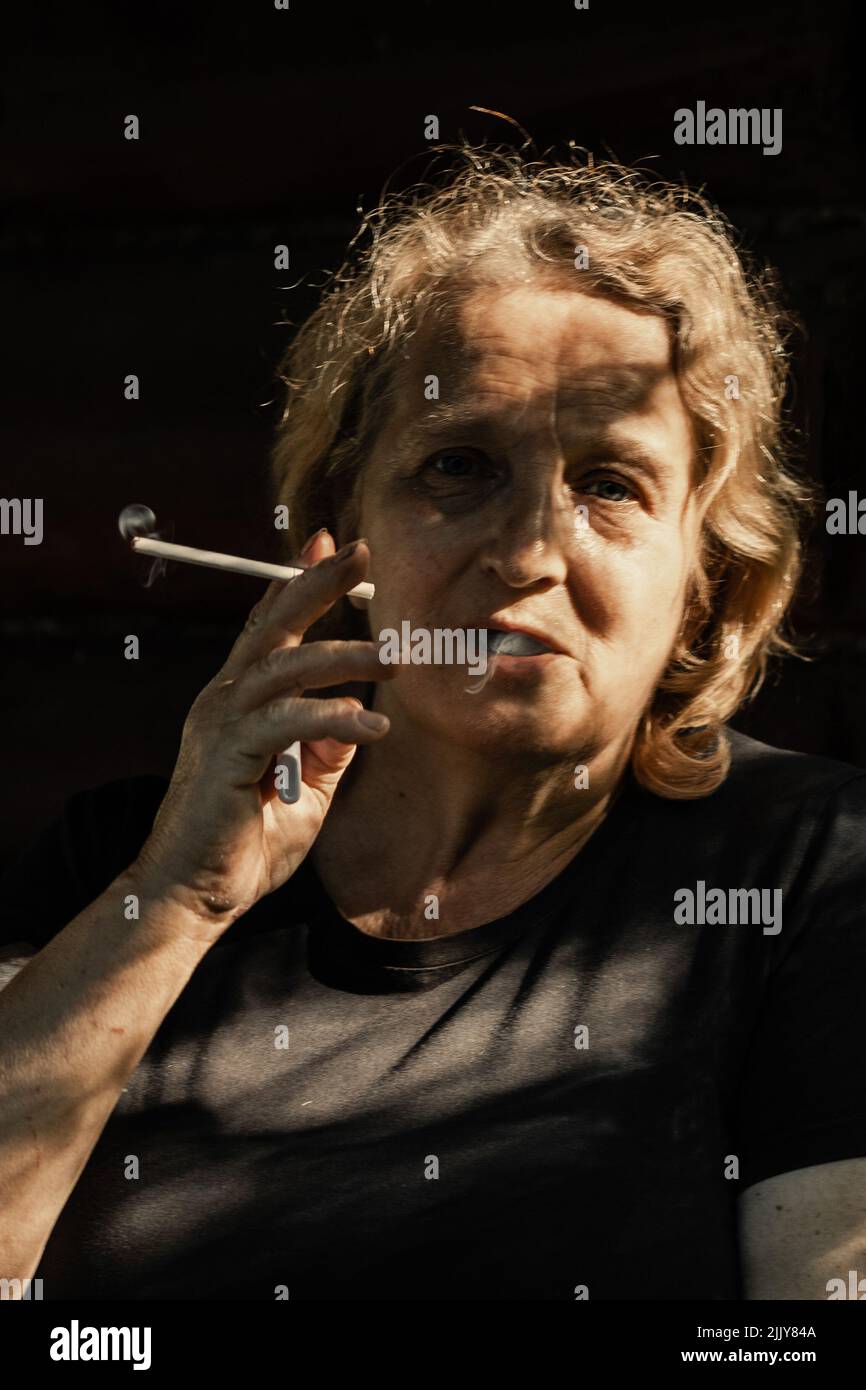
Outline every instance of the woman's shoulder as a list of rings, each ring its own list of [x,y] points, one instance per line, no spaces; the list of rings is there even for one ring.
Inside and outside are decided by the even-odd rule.
[[[761,979],[760,1007],[756,1016],[742,1010],[750,1031],[742,1076],[737,1125],[742,1187],[785,1173],[866,1155],[866,1065],[860,1039],[863,995],[866,978],[866,771],[843,761],[777,749],[737,733],[731,737],[732,763],[727,785],[731,837],[743,862],[769,868],[765,881],[779,892],[778,932],[747,939],[766,953]]]
[[[768,842],[794,824],[817,824],[842,805],[853,818],[866,819],[866,770],[844,761],[772,746],[728,727],[723,731],[730,749],[730,769],[716,791],[697,799],[663,801],[671,818],[700,831],[699,827],[725,826],[729,831],[758,835]],[[657,815],[661,799],[652,795],[652,806]]]
[[[622,817],[634,866],[639,866],[643,881],[660,882],[665,892],[672,875],[680,886],[699,883],[726,888],[775,888],[784,894],[788,922],[797,910],[802,921],[826,921],[834,913],[846,921],[863,912],[866,895],[866,770],[840,760],[774,747],[729,728],[725,731],[731,753],[729,773],[715,791],[697,799],[668,799],[639,788],[629,801],[634,809],[631,828]]]
[[[866,825],[866,770],[840,760],[771,746],[726,726],[724,734],[730,749],[730,768],[715,791],[697,798],[665,798],[638,785],[630,774],[628,803],[637,809],[643,833],[684,849],[690,846],[703,853],[723,841],[731,848],[763,850],[774,855],[786,843],[791,848],[836,823],[841,829],[862,834]]]
[[[866,769],[841,760],[772,746],[744,734],[728,726],[725,733],[731,752],[731,765],[726,784],[736,791],[747,785],[758,795],[790,795],[800,799],[814,795],[821,796],[849,782],[866,779]]]
[[[847,840],[862,836],[866,822],[866,770],[841,760],[774,747],[728,728],[726,734],[731,752],[730,770],[723,784],[707,801],[715,805],[727,823],[740,827],[742,832],[759,835],[769,843],[796,827],[818,837],[824,832],[833,833]]]

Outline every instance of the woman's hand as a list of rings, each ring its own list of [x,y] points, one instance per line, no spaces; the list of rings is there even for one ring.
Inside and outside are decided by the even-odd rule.
[[[149,837],[130,871],[144,894],[155,893],[194,908],[215,940],[260,898],[277,888],[296,870],[316,838],[337,787],[359,743],[371,743],[388,731],[388,718],[366,712],[356,698],[304,698],[304,693],[351,681],[391,679],[399,668],[380,663],[376,642],[332,640],[302,644],[305,630],[366,575],[370,552],[362,539],[333,555],[333,541],[327,531],[309,539],[300,555],[310,566],[293,581],[274,581],[251,613],[222,670],[197,697],[185,723],[177,765]],[[274,759],[296,739],[302,742],[300,798],[292,805],[279,800],[274,777]]]

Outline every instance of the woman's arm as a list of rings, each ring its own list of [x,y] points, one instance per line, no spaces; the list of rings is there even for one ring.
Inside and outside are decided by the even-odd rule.
[[[802,1168],[755,1183],[746,1190],[738,1201],[739,1227],[745,1298],[751,1300],[826,1300],[832,1297],[866,1299],[866,1156]]]
[[[252,612],[221,671],[197,698],[184,726],[178,763],[148,838],[129,868],[17,973],[0,995],[0,1279],[32,1279],[48,1238],[127,1080],[208,947],[258,900],[288,880],[310,849],[358,744],[374,742],[388,730],[388,719],[365,713],[353,698],[308,699],[303,693],[353,681],[391,679],[397,668],[382,665],[374,641],[302,643],[307,628],[355,584],[369,561],[362,541],[334,556],[330,537],[312,537],[300,554],[312,563],[292,583],[273,583]],[[276,754],[302,741],[302,779],[297,802],[285,805],[278,797],[273,771]],[[125,909],[129,894],[139,900],[138,920],[130,920]]]
[[[125,1085],[164,1018],[215,938],[213,916],[205,923],[194,906],[142,881],[134,865],[19,970],[0,994],[0,1279],[32,1278],[48,1238]],[[139,920],[128,920],[125,910],[129,894],[136,894],[140,907]]]

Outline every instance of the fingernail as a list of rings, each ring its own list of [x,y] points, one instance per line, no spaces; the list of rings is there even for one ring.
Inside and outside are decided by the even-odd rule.
[[[316,540],[323,535],[327,533],[328,527],[322,527],[309,538],[303,547],[300,553],[301,557],[305,556],[312,548]]]
[[[341,564],[348,560],[356,551],[358,547],[361,543],[367,543],[365,538],[359,538],[339,550],[332,558],[333,563],[337,564]]]
[[[357,718],[359,723],[372,730],[377,731],[383,730],[388,727],[389,721],[385,715],[372,711],[364,710],[358,713]]]

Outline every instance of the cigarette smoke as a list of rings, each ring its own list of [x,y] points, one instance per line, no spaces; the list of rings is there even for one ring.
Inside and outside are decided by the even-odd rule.
[[[121,536],[128,544],[135,537],[155,536],[156,520],[155,514],[145,504],[130,504],[121,511],[118,520],[118,525]]]
[[[117,521],[121,536],[128,544],[137,538],[157,538],[156,517],[152,510],[144,504],[130,504],[122,510]],[[166,573],[167,566],[164,558],[158,557],[153,559],[143,586],[148,589],[157,579]]]
[[[477,693],[483,688],[493,675],[500,657],[511,653],[514,648],[520,644],[518,634],[508,633],[497,641],[492,647],[488,643],[487,650],[487,667],[485,672],[476,684],[465,688],[467,693]]]

